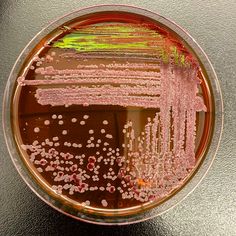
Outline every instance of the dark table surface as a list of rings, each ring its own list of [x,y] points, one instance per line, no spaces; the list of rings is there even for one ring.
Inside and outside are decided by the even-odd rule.
[[[52,209],[34,195],[17,173],[12,163],[5,144],[2,129],[0,135],[0,235],[114,235],[175,235],[192,235],[223,235],[230,236],[236,235],[236,126],[235,122],[236,112],[236,0],[222,1],[205,0],[199,1],[183,0],[179,1],[173,0],[154,0],[150,1],[146,0],[139,1],[135,0],[106,1],[98,0],[94,1],[64,0],[0,0],[0,73],[1,77],[0,84],[1,101],[5,85],[11,69],[20,52],[33,36],[51,21],[73,10],[91,5],[109,3],[131,4],[151,10],[173,20],[187,30],[196,40],[208,55],[217,73],[222,89],[225,108],[224,114],[225,124],[222,141],[214,163],[208,174],[197,189],[186,199],[173,209],[162,215],[146,222],[128,226],[114,227],[98,226],[80,222],[63,215]]]

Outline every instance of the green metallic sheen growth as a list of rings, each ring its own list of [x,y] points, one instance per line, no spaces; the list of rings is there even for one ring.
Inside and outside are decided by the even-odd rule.
[[[140,52],[149,53],[158,57],[165,63],[172,61],[177,65],[182,66],[189,66],[190,64],[186,59],[185,55],[180,53],[174,43],[170,44],[170,40],[163,36],[159,33],[146,27],[129,24],[117,24],[103,24],[93,25],[74,30],[71,33],[69,27],[64,27],[69,33],[59,40],[53,44],[53,48],[54,47],[65,49],[74,49],[78,52],[90,52],[103,51],[107,52],[111,51],[116,51],[123,52],[121,51],[136,52]],[[169,45],[167,48],[166,44],[167,40]]]

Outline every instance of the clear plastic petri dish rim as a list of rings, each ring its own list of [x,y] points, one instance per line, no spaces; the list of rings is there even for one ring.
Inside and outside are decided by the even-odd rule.
[[[50,24],[42,30],[32,39],[19,56],[11,72],[6,85],[3,103],[3,118],[2,120],[5,138],[11,158],[17,170],[22,178],[34,193],[50,206],[63,213],[71,217],[84,221],[97,224],[111,225],[116,224],[128,224],[143,221],[159,215],[173,207],[187,196],[199,183],[205,175],[210,167],[216,154],[219,144],[223,127],[223,106],[221,92],[218,80],[214,70],[208,58],[201,48],[189,34],[173,22],[155,13],[135,7],[120,5],[103,5],[86,8],[76,11],[64,16]],[[17,142],[12,121],[12,110],[16,87],[16,83],[18,76],[22,71],[29,56],[39,45],[43,46],[48,35],[51,35],[56,29],[73,21],[78,18],[85,19],[94,14],[104,14],[107,12],[115,12],[127,14],[132,14],[144,17],[154,22],[167,28],[179,37],[188,47],[197,59],[205,77],[210,109],[209,111],[210,122],[208,135],[201,151],[201,155],[195,169],[180,187],[164,198],[147,204],[134,210],[127,208],[120,212],[116,210],[112,209],[105,212],[94,211],[89,207],[81,207],[81,204],[76,204],[76,202],[58,199],[56,195],[49,193],[45,187],[41,185],[30,169],[26,164],[21,156]],[[53,37],[58,37],[55,33]]]

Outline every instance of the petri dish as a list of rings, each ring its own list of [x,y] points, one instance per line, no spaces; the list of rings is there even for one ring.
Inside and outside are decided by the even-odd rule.
[[[161,214],[177,204],[194,189],[207,172],[215,156],[221,136],[223,119],[223,108],[221,92],[215,72],[207,56],[189,34],[173,22],[155,13],[134,7],[121,5],[101,5],[75,11],[53,22],[37,34],[26,47],[17,60],[7,82],[3,104],[3,124],[5,137],[9,152],[17,170],[30,188],[45,202],[59,211],[77,219],[97,224],[128,224],[145,220]]]

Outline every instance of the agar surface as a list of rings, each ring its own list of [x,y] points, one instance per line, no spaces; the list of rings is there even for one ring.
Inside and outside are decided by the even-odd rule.
[[[164,31],[159,32],[159,28],[151,28],[147,24],[140,25],[109,23],[111,24],[92,25],[81,27],[75,30],[68,28],[68,33],[51,46],[51,52],[41,57],[35,57],[29,69],[35,73],[35,79],[29,79],[25,76],[18,77],[18,84],[23,87],[27,86],[36,87],[35,98],[40,106],[63,107],[80,106],[89,108],[91,106],[118,106],[127,109],[131,107],[142,109],[155,109],[155,115],[147,117],[142,127],[137,130],[133,120],[127,119],[120,132],[124,141],[118,146],[113,145],[116,137],[110,129],[112,121],[107,118],[96,124],[96,128],[90,125],[91,115],[84,113],[82,117],[73,116],[69,120],[59,113],[45,119],[40,127],[34,126],[34,133],[39,135],[42,130],[48,128],[57,121],[58,130],[51,139],[47,137],[41,141],[35,140],[31,143],[25,143],[20,146],[28,153],[31,162],[42,176],[50,178],[52,189],[59,194],[70,196],[76,195],[77,200],[80,201],[80,197],[87,192],[98,192],[105,197],[97,200],[91,194],[86,196],[82,202],[84,206],[94,205],[105,208],[114,208],[114,199],[118,198],[123,201],[133,199],[141,203],[162,199],[175,189],[181,186],[195,166],[196,113],[202,111],[206,112],[206,107],[203,100],[198,94],[201,81],[198,76],[199,68],[196,61],[181,44]],[[73,129],[79,130],[83,128],[83,133],[78,133],[89,138],[84,142],[72,142],[69,137]],[[61,61],[74,62],[69,68],[60,68]],[[61,152],[61,146],[68,147],[68,152]]]

